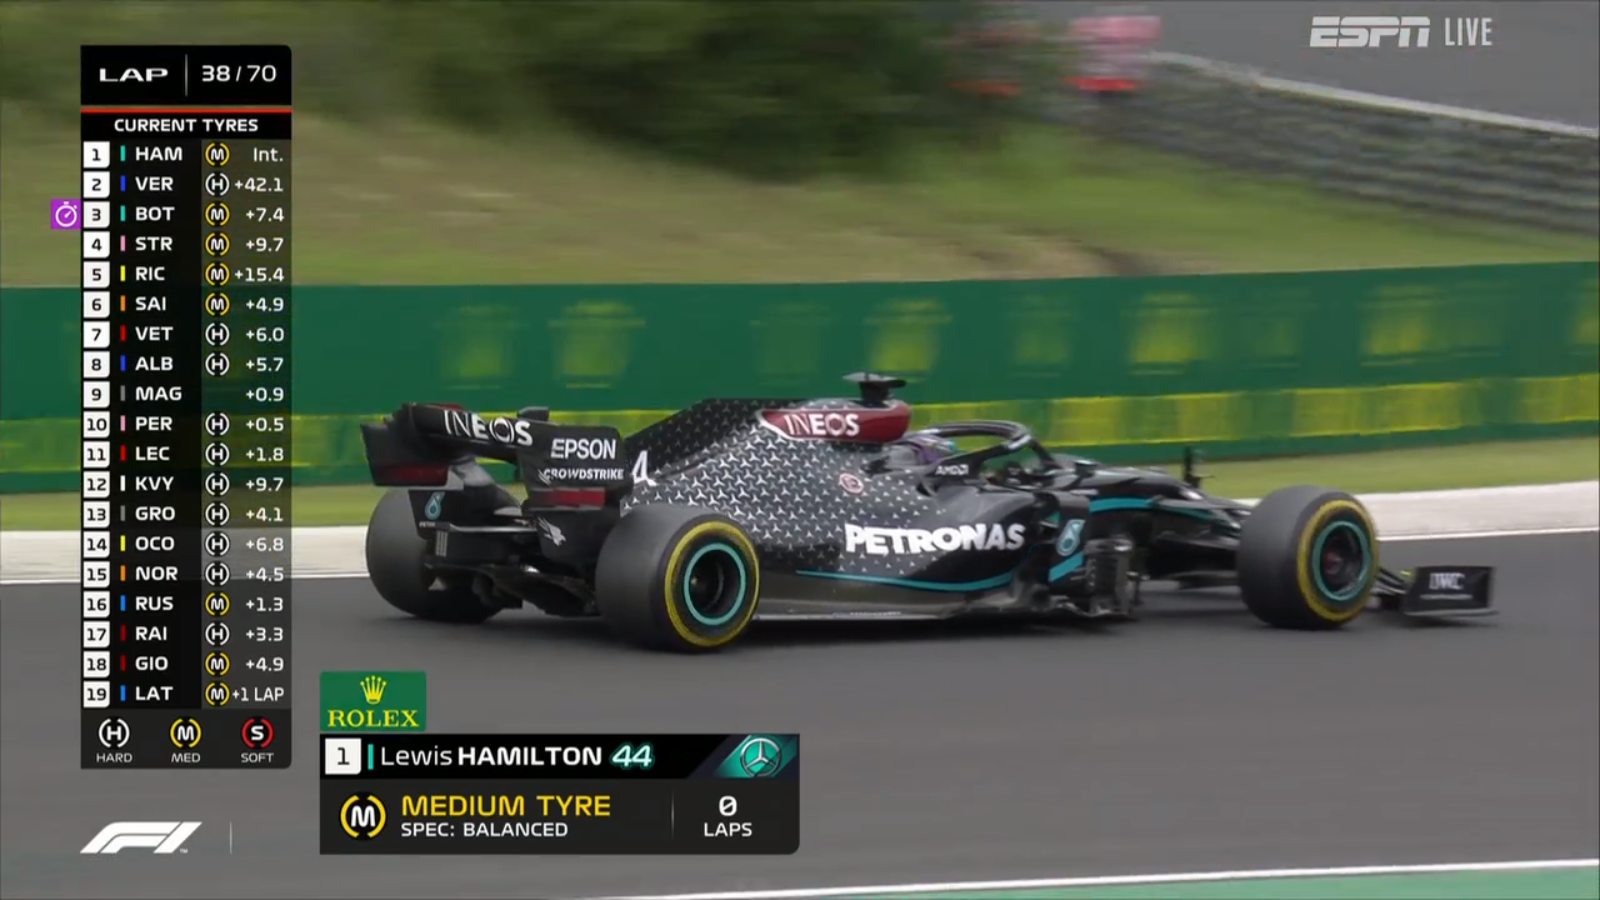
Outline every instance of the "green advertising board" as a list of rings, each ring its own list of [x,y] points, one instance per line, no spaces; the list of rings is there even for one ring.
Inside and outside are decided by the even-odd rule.
[[[550,406],[557,420],[614,424],[628,433],[708,396],[811,396],[849,393],[839,376],[863,369],[902,375],[920,419],[999,417],[1030,423],[1046,442],[1122,462],[1171,459],[1179,445],[1195,444],[1217,457],[1376,449],[1409,445],[1593,433],[1600,422],[1600,271],[1591,263],[1129,279],[874,284],[458,287],[299,287],[292,297],[296,483],[362,482],[366,477],[357,423],[384,415],[403,402],[456,402],[484,412],[508,412],[527,405]],[[76,295],[70,289],[1,291],[0,491],[73,489],[78,482],[78,321]]]

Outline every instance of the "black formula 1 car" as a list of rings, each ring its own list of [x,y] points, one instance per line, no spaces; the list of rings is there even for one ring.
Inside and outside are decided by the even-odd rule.
[[[625,438],[614,428],[550,423],[548,408],[529,407],[510,418],[489,418],[449,405],[405,405],[385,421],[361,426],[374,483],[395,488],[378,503],[366,537],[370,579],[389,604],[423,619],[473,623],[526,603],[555,616],[598,616],[630,643],[697,652],[731,645],[754,619],[933,618],[998,615],[1134,619],[1146,580],[1171,580],[1186,588],[1235,583],[1249,612],[1273,627],[1308,630],[1338,628],[1372,608],[1418,617],[1488,614],[1491,570],[1476,566],[1427,567],[1398,573],[1380,567],[1376,529],[1365,507],[1349,493],[1313,486],[1288,487],[1251,506],[1207,495],[1187,453],[1182,476],[1151,469],[1114,468],[1051,453],[1022,424],[996,421],[951,422],[908,433],[912,409],[892,394],[903,380],[856,373],[857,399],[711,399],[699,403]],[[528,494],[522,503],[494,481],[479,459],[512,462]]]

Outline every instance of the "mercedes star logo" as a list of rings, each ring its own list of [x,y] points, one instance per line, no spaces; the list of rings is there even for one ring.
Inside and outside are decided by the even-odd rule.
[[[737,758],[741,768],[747,776],[754,778],[769,777],[777,773],[782,761],[782,749],[776,741],[765,737],[750,737],[739,749]]]

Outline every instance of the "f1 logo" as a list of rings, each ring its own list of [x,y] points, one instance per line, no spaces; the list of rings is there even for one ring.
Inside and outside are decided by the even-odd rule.
[[[1464,589],[1465,574],[1461,572],[1431,572],[1429,576],[1429,590],[1434,591],[1442,591],[1459,592]]]
[[[241,731],[241,739],[248,748],[259,750],[269,747],[275,738],[275,730],[270,721],[264,717],[251,717],[244,722]]]
[[[100,831],[79,853],[84,854],[115,854],[125,847],[138,847],[151,848],[154,854],[170,854],[179,852],[183,843],[201,826],[202,822],[113,822]]]

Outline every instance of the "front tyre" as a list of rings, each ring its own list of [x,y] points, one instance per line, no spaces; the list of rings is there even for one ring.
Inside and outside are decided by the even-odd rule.
[[[682,652],[702,652],[724,648],[740,638],[754,618],[759,601],[760,567],[753,543],[738,525],[724,516],[702,509],[668,504],[647,504],[625,514],[605,540],[597,565],[595,589],[600,615],[618,637],[641,647]]]
[[[418,533],[408,491],[393,490],[386,493],[374,510],[366,533],[365,556],[369,577],[380,596],[397,609],[424,620],[453,623],[481,623],[500,611],[482,602],[464,580],[445,581],[436,579],[424,564],[428,544]]]
[[[1376,532],[1369,513],[1355,497],[1340,491],[1311,486],[1297,486],[1276,491],[1261,501],[1244,521],[1237,558],[1239,588],[1246,607],[1260,620],[1274,627],[1299,630],[1329,630],[1349,624],[1365,610],[1380,570]]]

